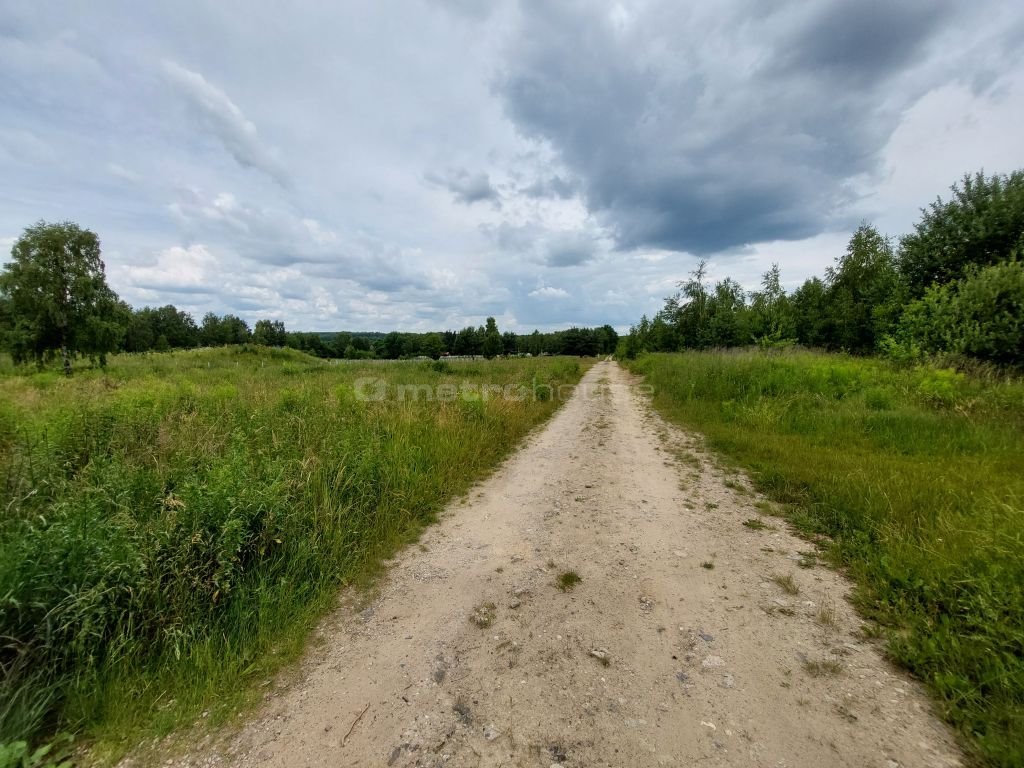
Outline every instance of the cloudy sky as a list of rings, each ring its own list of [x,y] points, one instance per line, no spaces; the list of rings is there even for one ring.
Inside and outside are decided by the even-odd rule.
[[[966,171],[1006,172],[1024,166],[1024,9],[1016,2],[736,0],[685,2],[678,0],[354,0],[281,3],[268,0],[77,2],[0,0],[0,242],[4,255],[23,228],[37,220],[73,220],[101,235],[110,284],[134,306],[172,303],[199,316],[208,311],[281,319],[292,329],[413,330],[462,327],[494,314],[504,330],[610,323],[622,329],[656,308],[702,257],[711,260],[713,278],[730,274],[751,288],[774,260],[791,288],[832,262],[859,221],[868,219],[893,236],[909,230],[919,210]]]

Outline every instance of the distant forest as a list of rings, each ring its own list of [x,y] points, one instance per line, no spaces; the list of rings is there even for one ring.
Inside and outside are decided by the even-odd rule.
[[[294,348],[322,358],[357,359],[399,359],[456,355],[496,357],[502,355],[541,354],[587,356],[614,353],[619,336],[611,326],[592,328],[571,328],[554,332],[521,334],[508,331],[500,334],[493,318],[488,318],[488,326],[469,326],[457,331],[415,333],[407,332],[289,332],[281,321],[259,320],[251,330],[245,321],[231,314],[219,316],[209,312],[198,325],[188,313],[168,305],[160,308],[144,308],[132,312],[125,331],[122,350],[132,352],[203,347],[250,343]]]
[[[12,249],[12,259],[0,272],[0,348],[8,351],[16,365],[34,362],[39,366],[59,356],[69,376],[74,358],[85,357],[104,367],[107,355],[114,352],[138,353],[243,344],[294,348],[322,358],[367,359],[404,359],[420,357],[464,356],[557,355],[590,356],[613,353],[620,339],[611,326],[522,334],[500,331],[494,318],[488,317],[484,326],[469,326],[457,331],[413,333],[347,332],[289,332],[281,320],[260,319],[252,328],[238,315],[207,313],[198,324],[191,314],[172,305],[133,309],[107,285],[98,235],[71,222],[49,223],[42,221],[27,228]]]

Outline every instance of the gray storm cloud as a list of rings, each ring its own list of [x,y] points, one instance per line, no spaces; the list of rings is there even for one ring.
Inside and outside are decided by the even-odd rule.
[[[828,4],[778,3],[767,9],[759,3],[719,3],[710,17],[676,2],[653,2],[616,15],[600,4],[572,1],[554,4],[529,0],[523,3],[522,22],[507,49],[495,87],[511,118],[522,131],[549,143],[580,182],[587,205],[615,231],[620,248],[655,247],[706,254],[754,242],[801,239],[835,226],[848,226],[842,209],[851,202],[850,179],[876,170],[880,154],[902,111],[919,96],[928,79],[900,84],[901,77],[921,61],[931,40],[953,20],[951,3],[836,2]]]
[[[283,319],[295,329],[421,329],[479,324],[490,314],[525,328],[609,322],[621,328],[658,308],[701,255],[749,288],[777,260],[789,287],[823,270],[843,248],[851,228],[866,218],[893,235],[908,230],[921,207],[966,171],[1005,172],[1024,165],[1018,127],[1024,120],[1024,10],[1004,1],[773,0],[434,0],[396,7],[373,0],[304,4],[283,12],[278,2],[250,0],[242,12],[227,4],[160,0],[117,5],[8,0],[0,23],[0,161],[0,243],[9,243],[36,220],[73,220],[99,233],[112,284],[129,302]]]

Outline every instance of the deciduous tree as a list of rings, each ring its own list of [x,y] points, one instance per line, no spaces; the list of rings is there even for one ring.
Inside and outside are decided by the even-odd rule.
[[[85,353],[105,364],[106,354],[117,348],[123,331],[117,323],[119,301],[107,284],[97,235],[71,222],[51,223],[41,221],[25,230],[12,249],[12,259],[0,274],[0,300],[7,326],[3,334],[4,345],[18,364],[33,358],[40,367],[45,359],[57,353],[61,355],[65,372],[70,375],[72,356]]]

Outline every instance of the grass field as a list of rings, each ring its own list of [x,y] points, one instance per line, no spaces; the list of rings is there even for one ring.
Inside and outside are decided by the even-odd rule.
[[[760,488],[785,506],[791,519],[807,534],[827,534],[831,555],[847,568],[858,586],[854,597],[861,612],[883,626],[890,654],[928,684],[945,716],[965,737],[965,744],[984,763],[1001,766],[1024,766],[1024,382],[992,373],[971,376],[934,368],[898,369],[878,360],[810,353],[711,352],[644,356],[630,365],[654,387],[654,403],[667,417],[705,434],[709,447],[750,471]]]
[[[445,503],[491,469],[558,406],[544,385],[576,383],[585,364],[565,358],[477,362],[329,364],[286,349],[236,348],[113,358],[107,372],[81,370],[68,380],[56,371],[0,374],[0,745],[22,739],[37,742],[59,732],[82,734],[101,756],[114,757],[143,736],[160,735],[208,711],[209,722],[220,722],[258,695],[253,686],[300,652],[309,631],[345,584],[365,582],[397,547],[411,541]],[[360,394],[382,391],[365,377],[384,382],[384,400],[363,400]],[[418,399],[399,397],[402,385],[417,385]],[[498,396],[499,388],[511,385],[513,398]],[[442,399],[425,400],[427,389]]]

